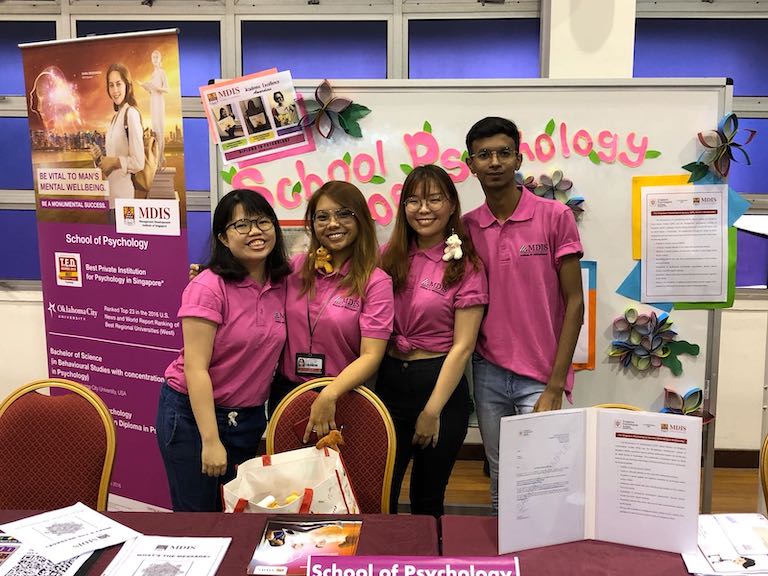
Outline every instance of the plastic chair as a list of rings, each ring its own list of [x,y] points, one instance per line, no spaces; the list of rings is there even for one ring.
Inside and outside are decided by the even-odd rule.
[[[366,386],[359,386],[338,399],[335,417],[343,435],[345,443],[340,449],[349,478],[358,501],[361,513],[389,513],[389,502],[396,446],[396,439],[393,422],[387,409],[379,398]],[[266,443],[267,453],[272,454],[306,447],[303,443],[299,430],[303,433],[304,427],[298,424],[308,418],[311,405],[321,389],[334,379],[320,378],[302,384],[288,394],[276,408],[268,425]]]
[[[0,509],[51,510],[81,502],[100,511],[105,511],[115,452],[116,440],[114,423],[106,406],[100,398],[83,385],[71,381],[58,379],[44,379],[27,384],[12,392],[0,405],[0,445],[2,449],[0,460]],[[48,396],[37,391],[43,388],[51,388],[52,395]],[[54,394],[62,390],[65,394]]]

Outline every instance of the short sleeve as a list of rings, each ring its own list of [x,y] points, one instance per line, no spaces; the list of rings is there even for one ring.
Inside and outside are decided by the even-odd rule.
[[[394,304],[393,287],[391,277],[377,268],[368,284],[359,320],[360,333],[362,337],[387,340],[390,338],[393,329],[394,317]]]
[[[182,294],[182,303],[178,313],[179,318],[190,317],[201,318],[213,322],[218,325],[223,324],[224,312],[224,301],[223,292],[214,288],[223,287],[223,280],[212,286],[210,282],[205,282],[204,274],[214,275],[209,271],[205,271],[190,282]]]
[[[570,255],[577,254],[580,259],[583,254],[583,248],[581,244],[575,218],[571,210],[563,205],[563,209],[555,218],[554,234],[555,244],[555,265],[559,269],[561,259],[566,256]]]
[[[483,266],[479,262],[476,268],[472,263],[467,262],[464,275],[460,286],[454,298],[454,308],[458,309],[481,305],[486,305],[489,301],[487,277]]]

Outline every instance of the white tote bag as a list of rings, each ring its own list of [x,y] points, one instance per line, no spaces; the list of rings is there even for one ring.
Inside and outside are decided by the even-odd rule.
[[[332,514],[359,514],[359,507],[340,454],[327,448],[310,447],[291,451],[258,457],[247,461],[238,466],[236,477],[221,488],[225,512],[281,513]],[[275,507],[259,506],[258,503],[271,495],[279,505]],[[291,493],[297,493],[299,498],[287,504],[283,504]]]

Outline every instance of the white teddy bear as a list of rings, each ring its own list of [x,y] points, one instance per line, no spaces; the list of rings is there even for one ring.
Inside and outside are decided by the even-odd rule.
[[[462,259],[463,253],[461,248],[462,242],[458,236],[454,233],[446,239],[446,245],[442,259],[445,261]]]

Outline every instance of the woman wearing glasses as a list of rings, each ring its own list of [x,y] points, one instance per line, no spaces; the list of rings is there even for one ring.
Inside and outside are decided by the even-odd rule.
[[[370,379],[378,369],[392,331],[393,321],[393,303],[392,282],[389,276],[377,267],[379,253],[374,223],[363,195],[353,184],[331,180],[312,195],[305,212],[305,224],[310,234],[309,254],[297,256],[292,263],[294,270],[287,283],[286,318],[288,337],[278,373],[273,384],[270,396],[270,410],[274,409],[282,398],[300,383],[322,376],[334,377],[333,382],[325,387],[313,404],[304,437],[306,443],[313,429],[320,438],[335,426],[335,406],[337,397]]]
[[[181,354],[165,371],[166,383],[162,386],[157,419],[157,435],[168,478],[174,511],[221,511],[220,488],[234,477],[236,465],[257,455],[258,445],[266,426],[265,403],[268,399],[271,381],[286,339],[285,316],[285,278],[290,272],[282,234],[273,209],[261,195],[249,190],[233,190],[219,202],[213,217],[210,257],[205,270],[196,276],[185,289],[178,315],[182,320],[184,347]]]
[[[411,514],[443,515],[445,490],[454,464],[467,432],[471,403],[464,369],[472,354],[488,297],[487,281],[483,268],[463,227],[457,190],[446,171],[434,165],[416,167],[405,180],[392,237],[382,256],[382,267],[392,276],[395,295],[395,314],[394,331],[379,371],[376,391],[389,409],[394,421],[397,434],[397,449],[389,511],[396,513],[401,484],[409,461],[413,459],[410,486]]]

